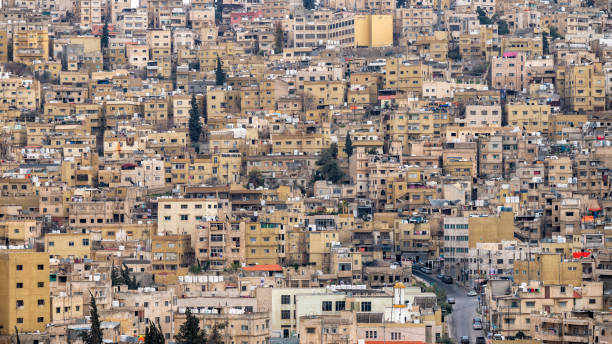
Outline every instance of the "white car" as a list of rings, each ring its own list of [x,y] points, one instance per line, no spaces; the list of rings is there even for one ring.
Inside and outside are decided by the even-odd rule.
[[[477,296],[477,295],[476,291],[472,290],[470,290],[467,294],[467,296],[474,297],[472,296]]]

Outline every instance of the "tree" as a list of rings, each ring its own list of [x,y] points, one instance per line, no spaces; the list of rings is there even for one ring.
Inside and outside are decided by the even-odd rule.
[[[101,323],[99,317],[97,309],[97,305],[94,297],[90,290],[90,305],[89,303],[90,311],[90,315],[91,329],[80,336],[85,344],[101,344],[103,339],[102,332],[100,326]]]
[[[123,280],[119,273],[118,269],[113,265],[111,269],[111,278],[112,286],[117,286],[121,284]]]
[[[335,183],[339,181],[343,178],[344,174],[338,166],[337,161],[337,156],[338,148],[336,143],[332,143],[329,148],[322,150],[319,159],[316,163],[319,167],[315,173],[314,180],[326,180]]]
[[[202,112],[202,116],[205,126],[208,122],[207,103],[207,100],[206,93],[203,98]]]
[[[518,339],[526,339],[527,337],[525,333],[521,331],[519,331],[515,334],[515,338]]]
[[[315,8],[315,0],[303,0],[303,5],[305,9],[311,10]]]
[[[481,25],[488,25],[492,24],[492,23],[491,19],[487,16],[487,14],[483,8],[479,7],[477,9],[478,18]]]
[[[558,38],[563,38],[556,27],[554,26],[550,26],[548,27],[550,34],[551,38],[553,41],[557,39]]]
[[[218,55],[217,60],[217,65],[215,74],[216,78],[216,84],[217,86],[221,86],[225,83],[226,77],[225,70],[224,72],[221,59]]]
[[[275,51],[273,51],[277,54],[282,54],[284,46],[284,32],[281,24],[280,22],[276,24],[275,39]]]
[[[349,134],[347,133],[345,141],[345,146],[343,150],[347,155],[350,158],[352,156],[353,152],[353,146],[352,141]]]
[[[208,344],[222,344],[224,343],[223,339],[221,336],[220,328],[221,329],[225,328],[224,327],[223,325],[215,324],[212,329],[211,333],[208,339]]]
[[[224,3],[223,5],[223,0],[216,0],[215,5],[215,21],[218,27],[222,22],[223,14]]]
[[[101,48],[102,52],[106,47],[107,49],[109,42],[109,33],[108,20],[106,20],[103,27],[102,32],[100,43],[101,43]]]
[[[200,116],[197,101],[195,95],[196,94],[192,94],[190,114],[189,123],[188,121],[190,139],[192,144],[194,145],[198,143],[202,132],[202,128],[200,120]]]
[[[151,321],[149,326],[147,327],[145,331],[145,335],[144,344],[165,344],[165,339],[159,323],[157,325],[152,321]]]
[[[136,281],[136,279],[134,275],[130,276],[130,272],[128,267],[124,264],[122,266],[121,272],[122,284],[126,284],[127,285],[129,290],[135,290],[139,288],[140,287],[140,283]]]
[[[543,54],[546,55],[550,54],[549,47],[548,38],[546,33],[544,32],[542,32],[542,40]]]
[[[459,46],[455,45],[453,45],[448,51],[448,58],[452,59],[454,61],[460,61],[462,57],[460,53],[460,51]]]
[[[253,53],[254,55],[258,55],[260,51],[259,35],[256,35],[253,49]]]
[[[251,184],[256,188],[262,186],[264,186],[265,180],[262,175],[260,171],[256,170],[252,170],[248,175],[248,179],[247,184]]]
[[[237,261],[234,261],[230,266],[225,269],[228,272],[235,273],[239,271],[242,267],[241,263]],[[214,333],[211,333],[211,337],[213,334]]]
[[[504,20],[503,19],[499,19],[497,20],[498,28],[498,34],[501,35],[508,35],[509,33],[508,23]]]
[[[205,329],[200,329],[199,325],[199,321],[196,317],[192,315],[190,310],[188,307],[186,314],[186,319],[184,323],[180,326],[179,333],[175,336],[176,344],[207,344],[207,335]]]

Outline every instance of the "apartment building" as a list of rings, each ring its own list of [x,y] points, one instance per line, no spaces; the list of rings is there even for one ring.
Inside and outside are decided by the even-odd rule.
[[[49,34],[47,29],[37,29],[33,30],[23,27],[17,29],[13,34],[12,45],[13,43],[13,61],[28,64],[33,64],[34,61],[46,61],[49,57]]]
[[[47,323],[51,322],[49,288],[49,255],[45,252],[36,252],[25,249],[3,249],[0,253],[0,271],[3,277],[0,287],[0,294],[3,300],[0,315],[1,334],[15,334],[15,329],[21,332],[45,331]]]
[[[508,125],[521,128],[530,132],[548,132],[549,122],[549,117],[551,114],[551,106],[545,104],[541,105],[533,102],[531,103],[515,103],[507,104],[506,107],[507,121]]]
[[[491,64],[491,74],[492,86],[496,89],[501,89],[515,91],[522,91],[526,84],[525,83],[527,74],[525,68],[525,57],[524,53],[514,52],[515,51],[504,53],[502,57],[493,56]]]
[[[557,69],[557,74],[555,86],[559,91],[561,97],[565,105],[572,111],[600,111],[605,109],[605,97],[606,93],[605,86],[605,77],[603,72],[601,63],[592,63],[588,64],[574,64],[563,66]]]
[[[102,1],[98,0],[80,0],[76,2],[77,8],[76,13],[78,13],[80,19],[79,22],[81,29],[85,30],[94,28],[94,26],[102,24]]]

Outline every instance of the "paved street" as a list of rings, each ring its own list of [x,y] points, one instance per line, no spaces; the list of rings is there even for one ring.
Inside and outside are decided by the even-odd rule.
[[[453,306],[453,310],[449,324],[451,333],[450,336],[459,342],[460,337],[465,335],[469,336],[472,343],[474,343],[476,336],[482,336],[482,331],[473,331],[472,326],[473,317],[476,316],[476,310],[478,301],[478,297],[469,297],[465,289],[454,284],[446,284],[437,279],[436,275],[428,275],[418,271],[412,271],[415,275],[431,283],[434,283],[443,288],[446,292],[448,297],[454,297],[456,302]]]

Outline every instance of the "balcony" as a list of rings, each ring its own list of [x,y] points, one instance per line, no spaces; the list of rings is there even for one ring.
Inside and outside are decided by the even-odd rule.
[[[564,342],[568,342],[589,343],[589,339],[590,337],[588,333],[583,333],[585,334],[577,334],[565,335],[563,336],[563,340]]]
[[[542,341],[552,342],[559,341],[557,342],[562,342],[563,341],[563,337],[553,331],[544,330],[542,331],[538,333],[540,334],[536,334],[536,339],[538,339]]]

